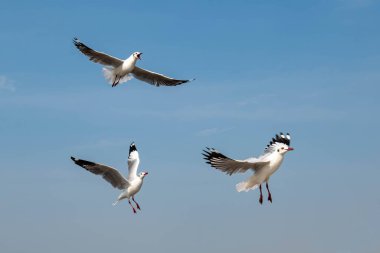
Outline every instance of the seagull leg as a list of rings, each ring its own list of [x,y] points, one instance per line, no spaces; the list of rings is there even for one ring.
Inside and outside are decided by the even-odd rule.
[[[268,193],[268,201],[270,201],[272,203],[271,191],[270,193],[268,182],[266,182],[266,186]]]
[[[136,213],[136,211],[132,204],[131,203],[131,202],[128,198],[128,201],[130,205],[131,206],[134,213]]]
[[[119,83],[117,82],[116,82],[118,78],[118,75],[116,75],[114,81],[112,85],[112,87],[114,87]],[[119,80],[120,80],[120,79],[119,78]]]
[[[118,85],[122,77],[123,76],[119,76],[119,77],[117,81],[114,86]]]
[[[260,192],[259,203],[262,204],[263,202],[262,188],[261,183],[259,187]]]
[[[141,210],[139,205],[135,200],[133,195],[132,198],[132,199],[136,205],[137,209]]]

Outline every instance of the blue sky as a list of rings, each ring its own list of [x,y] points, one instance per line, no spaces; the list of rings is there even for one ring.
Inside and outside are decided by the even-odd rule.
[[[171,252],[331,252],[344,253],[363,252],[374,253],[380,250],[378,237],[380,198],[377,181],[380,175],[377,154],[380,141],[379,99],[380,63],[379,2],[374,0],[332,0],[328,1],[122,1],[2,1],[0,11],[0,128],[1,132],[0,161],[0,250],[6,252],[102,252],[106,251]],[[287,155],[282,167],[270,180],[274,204],[258,205],[258,192],[236,193],[235,184],[251,174],[227,176],[209,167],[201,158],[201,150],[206,146],[214,147],[234,158],[240,159],[260,154],[273,135],[280,131],[290,131],[295,151]],[[74,36],[96,49],[124,59],[136,50],[144,53],[139,66],[179,78],[198,78],[194,82],[174,88],[149,86],[134,79],[113,89],[103,79],[100,66],[90,62],[74,48],[71,41]],[[105,182],[74,165],[70,159],[71,155],[116,167],[125,172],[129,143],[136,142],[141,158],[140,169],[149,171],[142,190],[136,197],[143,211],[134,216],[126,201],[115,207],[111,205],[119,193]]]

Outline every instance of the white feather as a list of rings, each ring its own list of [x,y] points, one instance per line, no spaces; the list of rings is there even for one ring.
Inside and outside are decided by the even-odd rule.
[[[248,192],[250,190],[256,190],[254,189],[258,188],[259,184],[254,184],[256,185],[251,186],[248,181],[244,181],[239,183],[236,185],[236,190],[239,192],[245,191]]]
[[[115,82],[116,75],[114,69],[107,68],[103,68],[103,74],[105,78],[108,82],[109,84],[113,84],[114,80]],[[127,74],[120,79],[119,84],[122,83],[126,82],[132,79],[133,77],[131,75]]]

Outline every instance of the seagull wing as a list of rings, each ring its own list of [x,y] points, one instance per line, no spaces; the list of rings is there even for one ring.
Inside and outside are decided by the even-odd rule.
[[[128,163],[128,168],[129,172],[128,175],[128,179],[131,183],[137,176],[137,169],[140,161],[139,156],[135,143],[132,143],[130,146],[129,152]]]
[[[108,66],[117,67],[123,63],[123,60],[120,59],[106,54],[101,52],[96,51],[90,48],[81,42],[76,38],[74,38],[73,42],[76,47],[85,55],[89,57],[89,60],[93,61],[93,62]]]
[[[206,163],[210,164],[213,167],[224,172],[229,175],[241,172],[245,172],[249,169],[253,169],[254,171],[258,170],[269,163],[268,161],[262,161],[256,158],[251,158],[244,160],[235,160],[228,157],[224,155],[218,151],[212,148],[205,148],[208,150],[203,150],[204,159],[208,161]]]
[[[171,78],[158,73],[152,72],[135,66],[135,67],[132,72],[132,75],[136,78],[144,82],[157,86],[174,86],[189,82],[190,80],[180,80]]]
[[[108,182],[114,187],[119,189],[121,190],[125,189],[129,186],[129,182],[121,175],[119,171],[111,167],[109,167],[105,165],[99,164],[92,162],[71,157],[75,164],[82,167],[88,171],[96,175],[100,175]]]

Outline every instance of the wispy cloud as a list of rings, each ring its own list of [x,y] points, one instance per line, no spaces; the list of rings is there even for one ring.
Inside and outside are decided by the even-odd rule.
[[[14,92],[16,89],[14,83],[14,81],[9,79],[9,78],[4,75],[0,75],[0,91],[9,91]]]
[[[129,143],[123,140],[124,141],[119,140],[103,139],[92,142],[75,146],[75,149],[80,150],[85,150],[94,149],[92,150],[111,148],[124,147],[124,145],[127,149],[129,147]]]
[[[243,107],[251,105],[256,105],[264,103],[269,100],[271,99],[275,99],[276,97],[276,95],[274,94],[259,94],[239,101],[235,104],[238,106]]]
[[[209,128],[203,129],[197,132],[196,135],[199,136],[207,136],[219,134],[227,131],[231,129],[229,128],[219,128],[215,127],[213,128]]]
[[[291,104],[282,105],[277,102],[272,102],[264,107],[252,106],[247,105],[243,106],[237,103],[233,104],[222,104],[202,105],[178,108],[170,112],[158,110],[152,111],[153,110],[147,111],[146,110],[135,112],[136,113],[152,118],[152,117],[164,119],[174,119],[190,121],[198,120],[213,119],[246,120],[259,120],[282,121],[304,121],[341,120],[347,117],[347,112],[342,110],[330,108],[319,104],[310,104],[300,107],[299,105]],[[222,131],[226,131],[225,129],[211,128],[202,130],[199,134],[207,135],[219,133]]]

